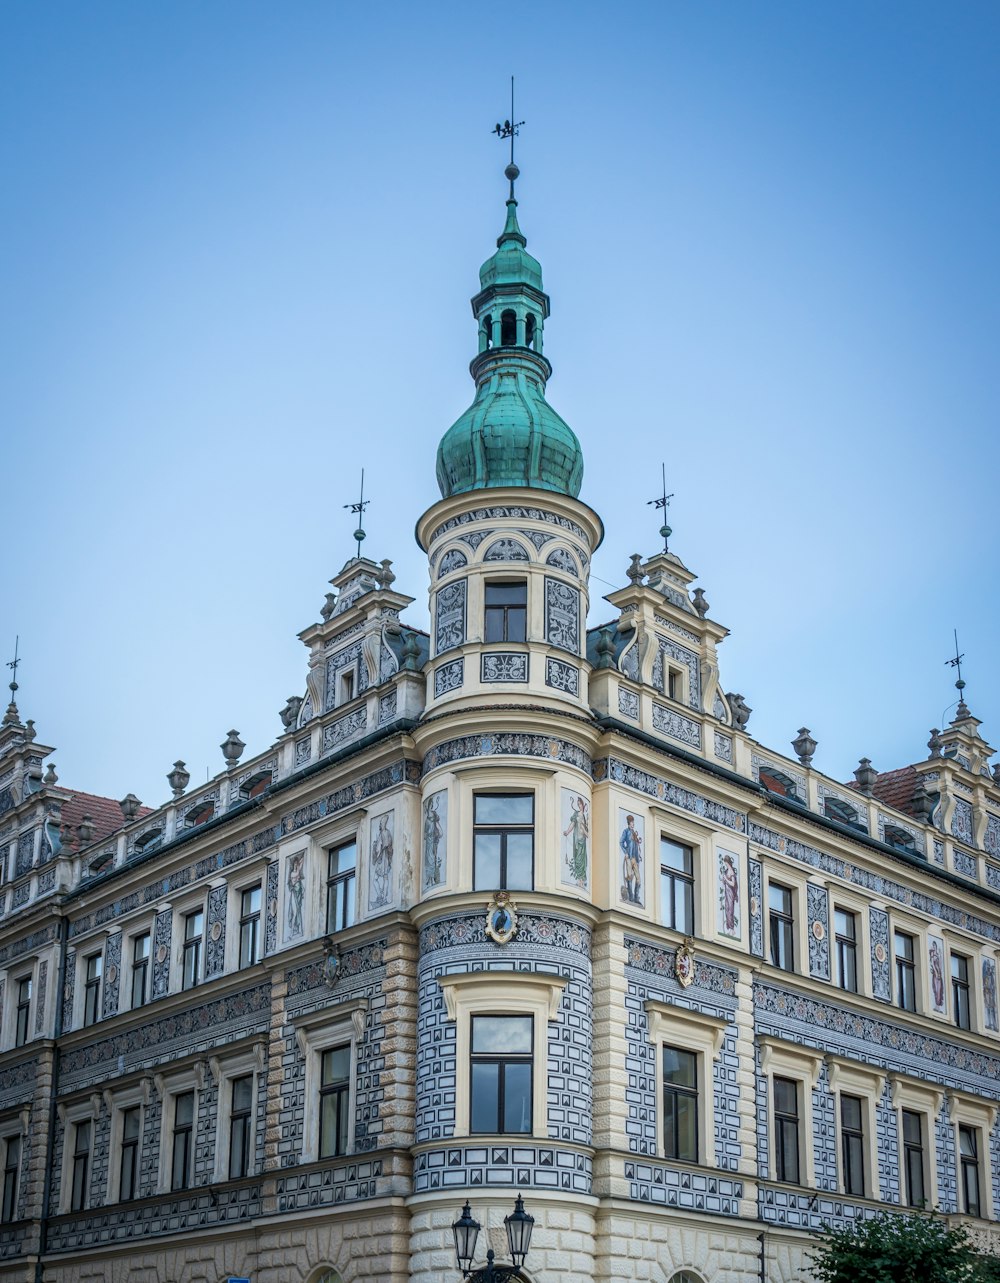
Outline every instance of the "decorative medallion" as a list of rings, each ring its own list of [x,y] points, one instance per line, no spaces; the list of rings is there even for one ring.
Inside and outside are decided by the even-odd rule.
[[[340,945],[328,936],[324,941],[324,959],[322,968],[324,983],[331,988],[335,987],[340,978],[341,970]]]
[[[161,943],[157,950],[156,957],[157,962],[161,964],[166,960],[167,954],[167,947]]]
[[[817,941],[822,941],[825,937],[826,934],[824,924],[818,920],[812,922],[812,934]]]
[[[210,934],[212,941],[217,942],[220,938],[222,934],[222,926],[221,922],[217,921],[212,926]]]
[[[880,965],[884,964],[887,957],[887,953],[884,945],[880,942],[875,945],[874,954],[876,959]]]
[[[752,896],[749,905],[751,915],[755,916],[759,913],[760,907],[760,902],[756,896]]]
[[[693,938],[688,937],[677,951],[675,957],[675,977],[680,984],[686,988],[691,984],[694,978],[695,958],[693,947]]]
[[[113,964],[107,969],[107,982],[109,985],[113,985],[117,979],[118,975],[118,968]]]
[[[487,906],[486,923],[485,929],[486,935],[499,945],[507,945],[518,931],[516,906],[506,891],[497,891]]]

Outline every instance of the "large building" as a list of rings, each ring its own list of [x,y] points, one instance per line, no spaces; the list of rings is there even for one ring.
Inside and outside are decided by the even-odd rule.
[[[172,798],[155,809],[75,792],[45,766],[50,753],[12,700],[0,730],[0,1280],[135,1283],[349,1283],[459,1279],[452,1228],[466,1201],[482,1227],[475,1263],[508,1257],[504,1223],[519,1190],[536,1225],[523,1272],[535,1283],[588,1279],[661,1283],[797,1283],[808,1278],[809,1231],[892,1208],[933,1206],[968,1224],[985,1248],[1000,1239],[1000,1042],[996,957],[1000,941],[1000,789],[978,721],[964,704],[912,765],[879,775],[865,759],[847,784],[817,773],[808,730],[783,754],[753,740],[746,701],[723,688],[718,649],[727,634],[674,550],[632,560],[598,627],[588,628],[590,562],[604,528],[580,497],[584,458],[575,435],[546,401],[548,296],[520,229],[511,168],[505,225],[472,301],[478,336],[472,405],[442,438],[436,464],[442,498],[416,524],[429,567],[431,635],[409,626],[389,562],[353,558],[334,579],[319,619],[300,634],[308,655],[302,695],[284,706],[275,743],[249,761],[236,731],[223,743],[224,772],[195,786],[180,761],[168,775]]]

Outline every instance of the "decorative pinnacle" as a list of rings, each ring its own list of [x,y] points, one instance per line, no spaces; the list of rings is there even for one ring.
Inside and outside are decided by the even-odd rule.
[[[505,119],[502,124],[498,122],[492,131],[502,140],[510,140],[510,161],[504,172],[510,183],[509,200],[515,200],[514,184],[520,172],[514,161],[514,140],[525,121],[517,122],[515,118],[514,105],[514,77],[511,76],[511,113],[509,119]]]
[[[673,493],[669,494],[666,492],[665,463],[661,465],[662,475],[662,492],[661,497],[647,501],[647,506],[653,505],[655,510],[663,509],[664,521],[658,532],[664,541],[664,552],[669,552],[668,541],[672,531],[666,519],[668,514],[669,502],[674,497]]]
[[[360,559],[362,541],[366,538],[366,533],[362,527],[363,515],[370,502],[364,499],[364,468],[361,472],[361,484],[359,502],[342,505],[345,509],[349,509],[351,513],[358,515],[358,526],[353,535],[357,543],[357,555]]]

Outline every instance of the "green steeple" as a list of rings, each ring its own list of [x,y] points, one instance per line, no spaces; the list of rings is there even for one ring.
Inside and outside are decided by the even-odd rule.
[[[545,400],[545,389],[552,367],[542,353],[543,324],[550,312],[548,296],[543,292],[541,266],[526,250],[526,240],[518,225],[514,183],[519,171],[512,162],[505,172],[510,182],[506,222],[495,252],[480,268],[480,291],[470,302],[479,327],[479,351],[469,367],[477,388],[473,403],[442,438],[437,455],[437,478],[443,497],[485,488],[526,487],[579,496],[583,473],[582,451],[574,433]]]

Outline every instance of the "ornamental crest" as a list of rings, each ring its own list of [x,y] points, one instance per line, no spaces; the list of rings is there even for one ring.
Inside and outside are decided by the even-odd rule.
[[[496,892],[487,906],[485,934],[499,945],[506,945],[518,932],[518,917],[516,907],[508,892],[500,890]]]
[[[693,947],[693,939],[688,937],[677,951],[675,957],[675,979],[685,988],[689,987],[694,978],[695,958]]]
[[[322,974],[324,982],[329,988],[334,988],[340,978],[341,972],[340,944],[327,936],[324,941],[324,958],[322,966]]]

